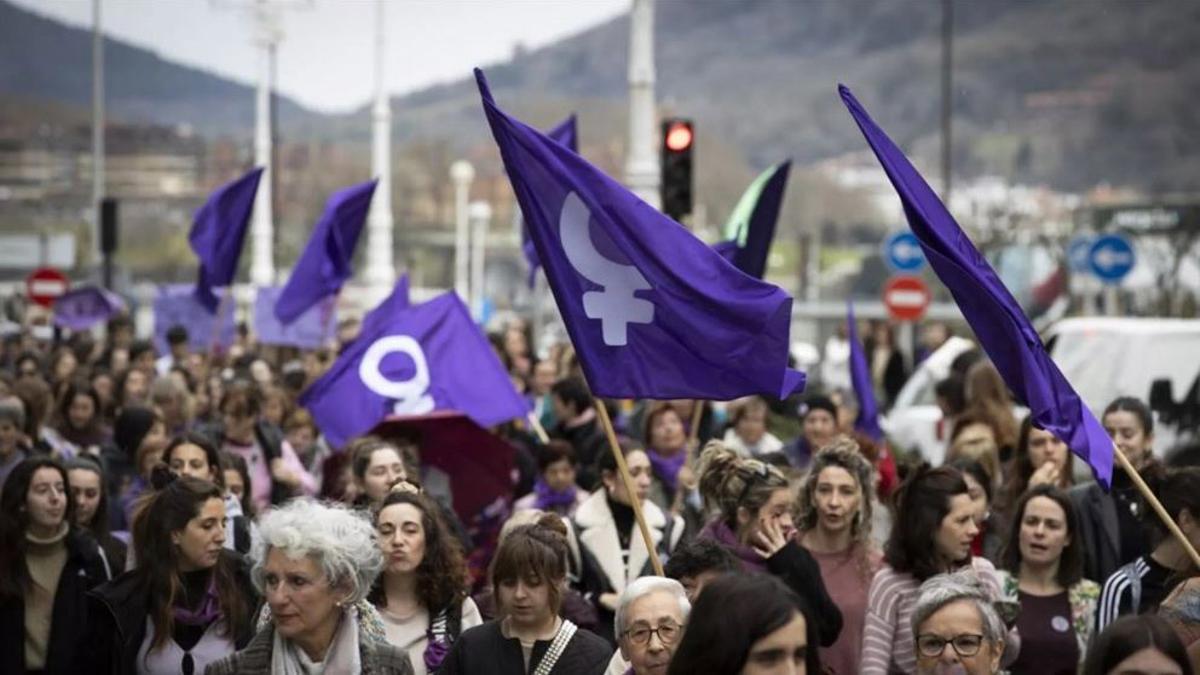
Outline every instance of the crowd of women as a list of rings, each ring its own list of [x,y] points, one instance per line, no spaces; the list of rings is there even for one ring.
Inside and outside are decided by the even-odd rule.
[[[941,467],[915,462],[856,430],[854,394],[840,387],[784,402],[752,397],[728,403],[594,401],[563,345],[535,354],[519,321],[492,337],[495,349],[552,439],[545,443],[517,422],[490,429],[514,452],[511,499],[499,513],[459,513],[446,474],[420,460],[434,451],[419,439],[365,436],[331,449],[296,396],[331,364],[334,354],[259,347],[246,334],[225,354],[195,353],[183,330],[172,330],[161,355],[118,318],[98,342],[84,332],[48,345],[21,333],[5,338],[0,364],[0,673],[437,673],[471,675],[489,673],[1077,673],[1191,673],[1200,659],[1200,581],[1186,549],[1157,519],[1120,468],[1109,492],[1078,476],[1063,442],[1017,414],[995,367],[976,352],[960,358],[937,389],[949,445]],[[1154,454],[1153,416],[1140,400],[1121,397],[1105,408],[1102,423],[1193,545],[1200,546],[1200,468],[1169,467]],[[623,481],[595,411],[604,404],[615,419],[630,483]],[[349,324],[338,332],[344,346],[355,337]]]

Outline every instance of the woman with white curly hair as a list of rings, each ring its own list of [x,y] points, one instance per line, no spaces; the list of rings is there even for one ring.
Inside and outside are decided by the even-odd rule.
[[[261,521],[252,579],[265,597],[269,610],[261,629],[244,649],[208,667],[206,675],[309,675],[355,673],[378,675],[410,675],[414,672],[406,652],[387,643],[378,613],[365,599],[385,563],[375,541],[375,530],[366,517],[343,507],[300,498],[268,513]]]

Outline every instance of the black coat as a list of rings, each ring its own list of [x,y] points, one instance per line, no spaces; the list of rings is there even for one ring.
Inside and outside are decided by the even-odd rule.
[[[524,675],[534,672],[549,648],[551,641],[538,641],[534,644],[528,671],[526,671],[520,643],[516,638],[504,638],[498,621],[490,621],[463,632],[438,670],[439,675]],[[566,675],[602,675],[606,670],[614,649],[603,639],[588,631],[579,629],[572,638],[551,672]]]
[[[94,539],[85,532],[74,530],[66,538],[67,559],[55,592],[46,662],[44,672],[49,675],[81,673],[75,666],[75,659],[79,646],[78,638],[90,624],[86,599],[87,592],[108,580],[107,568]],[[25,637],[24,623],[25,607],[22,599],[0,601],[0,673],[7,675],[21,675],[26,672],[24,661]]]
[[[119,675],[136,672],[137,655],[145,638],[149,608],[148,593],[137,574],[137,570],[132,570],[88,593],[89,622],[86,633],[82,637],[76,672]],[[222,559],[233,562],[240,591],[249,602],[249,614],[244,631],[233,638],[237,649],[243,649],[254,636],[254,619],[258,605],[258,595],[250,580],[248,562],[235,552],[225,550]]]

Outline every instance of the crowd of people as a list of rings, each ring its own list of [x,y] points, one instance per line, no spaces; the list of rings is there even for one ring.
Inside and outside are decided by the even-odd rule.
[[[549,441],[522,419],[490,429],[513,453],[511,489],[498,510],[464,513],[445,472],[421,459],[449,449],[428,447],[420,437],[363,436],[332,448],[298,397],[356,337],[352,320],[339,326],[337,346],[309,351],[258,345],[244,329],[228,350],[194,350],[184,329],[171,328],[162,354],[118,316],[98,338],[85,331],[42,342],[23,332],[5,337],[0,352],[0,673],[518,674],[783,673],[1193,673],[1200,660],[1200,572],[1118,467],[1110,492],[1077,477],[1068,447],[1019,411],[994,366],[977,350],[962,355],[936,390],[947,428],[945,463],[933,467],[854,428],[859,406],[852,388],[832,382],[787,402],[754,397],[723,403],[692,401],[608,401],[592,398],[567,344],[533,346],[527,326],[516,318],[490,338]],[[1143,401],[1120,397],[1105,408],[1102,424],[1193,545],[1200,546],[1200,468],[1167,467],[1154,453],[1154,418]],[[872,332],[872,368],[885,406],[906,375],[886,325]],[[601,405],[615,422],[620,444],[611,449],[597,411]],[[619,451],[632,482],[621,479]]]

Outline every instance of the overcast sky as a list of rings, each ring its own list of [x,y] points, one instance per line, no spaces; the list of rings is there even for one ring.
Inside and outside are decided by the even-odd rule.
[[[631,0],[385,0],[387,32],[386,82],[390,93],[397,94],[468,76],[472,67],[509,59],[516,43],[535,49],[627,12]],[[365,104],[372,96],[375,0],[273,0],[288,8],[282,12],[285,36],[278,53],[278,86],[281,92],[314,109],[328,112],[345,111]],[[248,83],[256,81],[258,54],[252,42],[251,0],[102,0],[102,23],[107,36],[155,51],[168,60],[199,67]],[[92,28],[91,0],[9,0],[24,7],[77,27]]]

